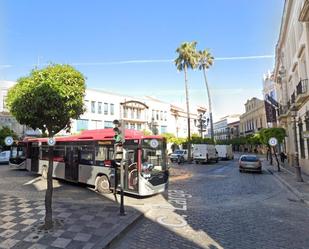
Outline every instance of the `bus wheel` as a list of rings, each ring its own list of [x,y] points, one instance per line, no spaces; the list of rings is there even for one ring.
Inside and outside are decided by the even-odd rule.
[[[43,179],[47,179],[47,175],[48,171],[47,166],[43,166],[42,170],[42,174],[41,174]]]
[[[110,184],[108,178],[104,175],[102,176],[97,177],[96,182],[96,184],[95,189],[100,193],[108,193],[112,192],[110,190]]]

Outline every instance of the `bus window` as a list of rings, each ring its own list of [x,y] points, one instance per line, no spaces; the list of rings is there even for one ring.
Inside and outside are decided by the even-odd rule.
[[[42,144],[41,148],[40,159],[43,160],[48,160],[49,158],[49,147],[47,146],[43,146]]]
[[[94,164],[93,157],[94,157],[93,148],[89,147],[88,148],[86,147],[81,147],[80,156],[80,164],[88,165],[92,165]]]
[[[54,149],[54,155],[53,160],[59,162],[64,162],[65,160],[64,161],[65,155],[65,150],[64,146],[56,146]]]
[[[101,166],[105,166],[104,160],[105,161],[107,158],[108,160],[107,155],[107,147],[99,146],[95,148],[95,165]]]

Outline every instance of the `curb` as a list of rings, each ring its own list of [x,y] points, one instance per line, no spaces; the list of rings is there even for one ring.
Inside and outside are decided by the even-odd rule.
[[[309,208],[309,201],[305,200],[302,193],[297,190],[297,189],[293,187],[286,181],[281,177],[273,172],[272,170],[268,169],[266,170],[271,174],[282,184],[291,192],[303,203],[305,203]]]
[[[109,249],[117,240],[121,238],[137,223],[143,218],[145,217],[145,213],[137,210],[138,214],[136,218],[134,214],[133,217],[130,217],[129,221],[123,221],[125,222],[115,228],[105,237],[103,241],[98,243],[97,246],[103,249]],[[114,231],[116,230],[117,232]]]

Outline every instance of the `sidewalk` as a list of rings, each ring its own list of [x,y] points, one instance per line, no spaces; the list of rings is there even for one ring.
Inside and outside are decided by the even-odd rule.
[[[281,170],[279,173],[277,170],[277,165],[275,161],[274,162],[272,167],[266,159],[262,161],[263,163],[263,167],[267,169],[275,177],[300,199],[303,202],[309,206],[309,176],[302,172],[302,177],[304,181],[305,182],[298,182],[296,181],[295,168],[287,165],[280,165]]]
[[[142,217],[143,213],[131,207],[126,206],[126,216],[119,216],[119,204],[114,202],[108,202],[83,204],[68,202],[60,202],[54,201],[53,206],[53,218],[55,222],[53,230],[49,231],[40,230],[40,226],[44,223],[45,211],[44,200],[40,201],[31,201],[23,198],[0,194],[0,248],[11,249],[53,249],[57,248],[74,249],[100,249],[105,248],[124,231],[132,224]]]

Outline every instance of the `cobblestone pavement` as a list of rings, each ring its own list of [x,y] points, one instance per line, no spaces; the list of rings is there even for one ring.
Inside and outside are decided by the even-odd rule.
[[[129,232],[114,244],[111,248],[208,248],[213,249],[217,248],[232,249],[309,249],[309,208],[301,202],[266,170],[261,174],[239,173],[236,161],[225,161],[217,164],[205,165],[174,165],[174,167],[186,170],[192,174],[192,178],[178,181],[172,181],[169,187],[169,192],[163,196],[162,200],[152,205],[151,211],[147,213],[145,218],[141,220],[132,227]]]

